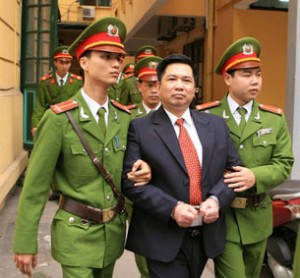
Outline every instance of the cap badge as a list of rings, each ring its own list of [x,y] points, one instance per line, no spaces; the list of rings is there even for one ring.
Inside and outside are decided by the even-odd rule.
[[[152,62],[154,61],[150,62],[149,61],[148,67],[152,69],[156,69],[158,64],[158,62]]]
[[[115,25],[110,24],[108,27],[108,28],[107,32],[109,36],[117,36],[115,37],[119,36],[119,31],[117,26]]]
[[[64,54],[69,54],[68,50],[67,49],[63,49],[62,52]]]
[[[245,43],[243,46],[243,54],[245,55],[249,55],[253,54],[254,50],[252,45],[250,44]]]
[[[144,53],[150,55],[148,54],[152,54],[152,50],[150,49],[145,49]]]

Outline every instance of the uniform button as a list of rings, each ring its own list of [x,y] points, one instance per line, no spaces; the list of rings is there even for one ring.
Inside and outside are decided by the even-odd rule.
[[[69,221],[70,223],[74,223],[75,220],[74,217],[69,217]]]
[[[126,146],[124,145],[122,145],[123,150],[127,149],[126,148]]]
[[[107,147],[105,147],[104,151],[107,152],[109,151],[109,148]]]
[[[267,145],[267,141],[265,139],[263,142],[264,145]]]
[[[244,145],[240,145],[239,147],[240,149],[244,149]]]
[[[109,195],[107,195],[106,199],[109,200],[111,199]]]

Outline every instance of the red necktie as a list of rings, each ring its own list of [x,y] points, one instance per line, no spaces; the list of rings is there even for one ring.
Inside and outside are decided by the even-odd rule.
[[[178,119],[176,122],[180,129],[179,135],[178,139],[181,150],[188,173],[190,181],[190,204],[195,205],[200,205],[202,200],[201,185],[201,167],[199,159],[197,153],[196,149],[186,129],[183,125],[184,119]]]

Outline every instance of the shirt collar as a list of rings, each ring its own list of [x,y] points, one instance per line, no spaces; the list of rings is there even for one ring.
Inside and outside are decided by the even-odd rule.
[[[192,119],[189,108],[183,113],[183,114],[180,118],[183,118],[184,119],[184,123],[190,126],[191,126],[193,122]],[[164,109],[171,121],[173,125],[176,125],[177,118],[178,120],[179,118],[173,114],[165,109]]]
[[[98,103],[86,94],[82,88],[81,91],[82,96],[86,102],[92,113],[94,117],[97,115],[98,111],[101,107],[104,107],[107,113],[109,112],[109,104],[108,97],[106,101],[103,105],[99,105],[99,103]]]
[[[56,79],[58,84],[60,84],[60,80],[63,79],[64,83],[65,84],[67,80],[68,76],[69,73],[68,73],[63,77],[59,76],[56,71],[55,75],[56,73]]]
[[[147,114],[151,111],[154,110],[158,110],[159,106],[160,108],[161,103],[159,103],[157,107],[153,109],[149,108],[144,102],[143,100],[142,103],[142,104]]]
[[[240,108],[240,105],[234,101],[230,95],[229,93],[227,99],[230,110],[233,115],[236,111],[239,106]],[[250,115],[252,111],[253,101],[252,99],[251,101],[246,104],[243,106],[241,107],[244,107],[247,111],[247,115]]]

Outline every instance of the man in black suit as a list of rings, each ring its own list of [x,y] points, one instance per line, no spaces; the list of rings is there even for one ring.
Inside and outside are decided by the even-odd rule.
[[[209,257],[213,258],[221,253],[224,247],[226,234],[224,212],[229,206],[235,195],[233,191],[224,183],[223,176],[225,169],[240,164],[240,159],[231,141],[226,123],[220,118],[206,113],[199,113],[188,108],[194,96],[195,88],[193,65],[189,58],[180,54],[172,54],[161,61],[158,65],[157,70],[159,82],[159,92],[162,105],[159,109],[142,118],[133,120],[129,129],[127,149],[124,162],[123,185],[123,192],[134,204],[133,214],[129,230],[126,248],[146,257],[151,278],[199,278]],[[176,123],[178,119],[184,119],[184,126],[188,133],[193,145],[199,165],[196,171],[190,171],[180,145],[180,138],[181,128]],[[131,175],[132,164],[138,159],[143,159],[149,163],[152,170],[152,180],[145,186],[136,186],[126,178]],[[196,172],[201,174],[198,185],[201,191],[198,203],[190,203],[190,185]]]

